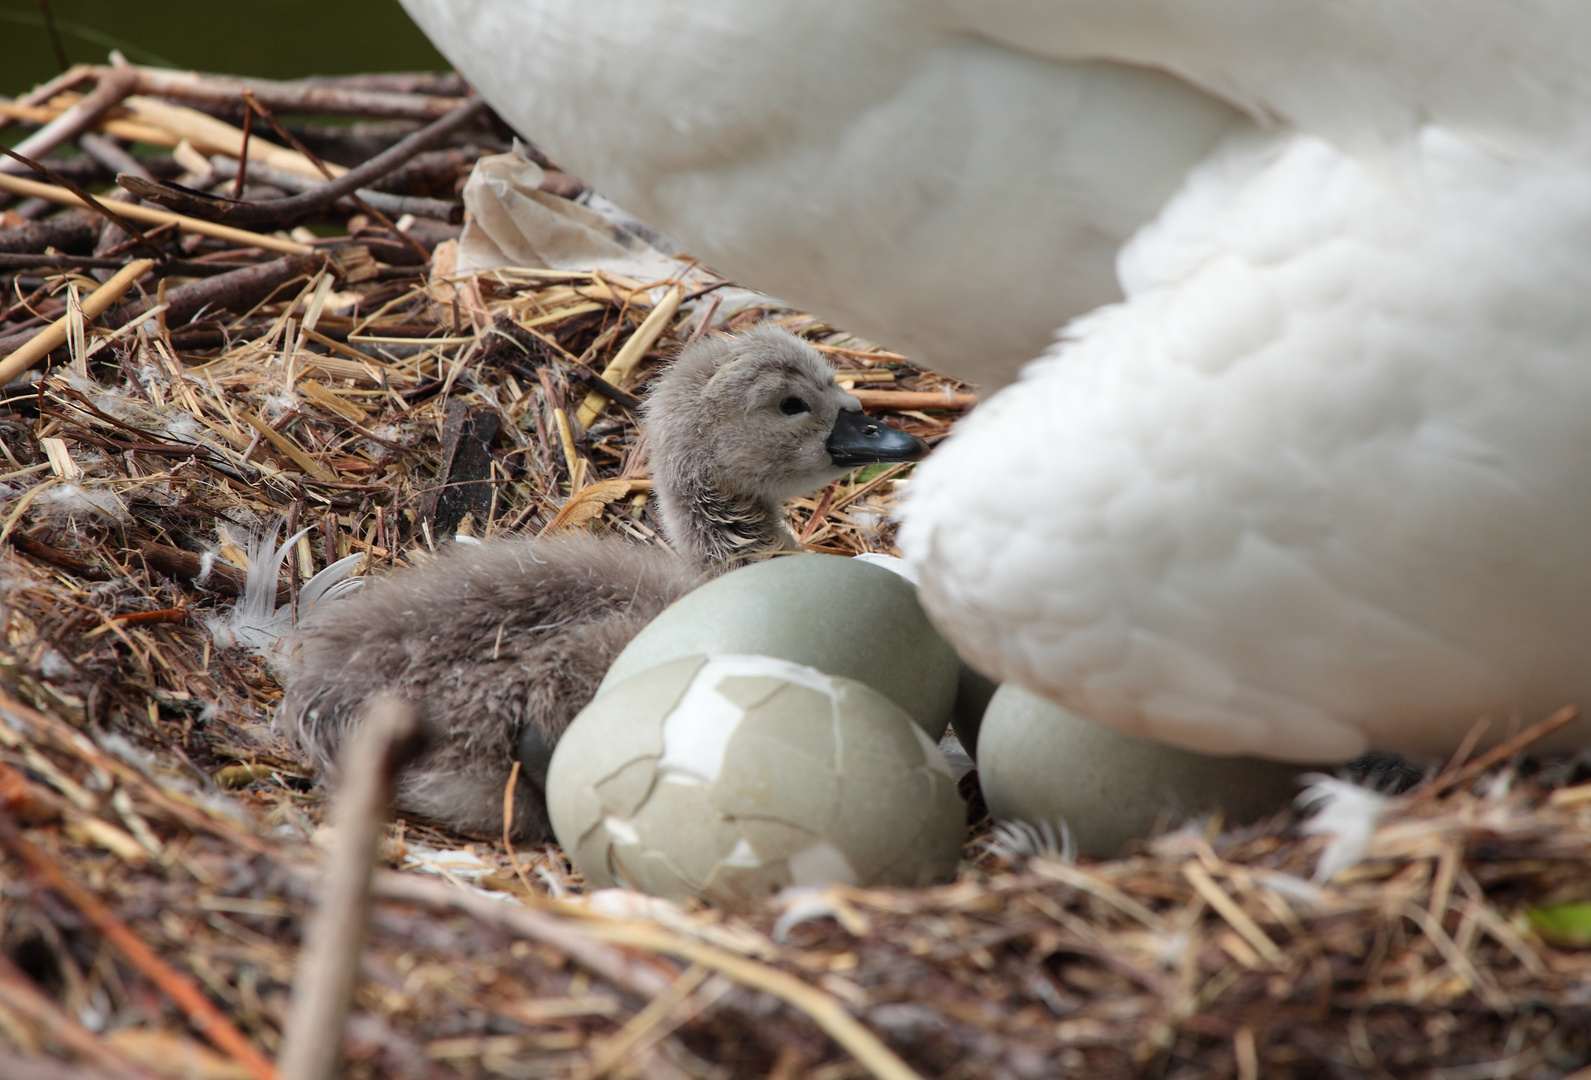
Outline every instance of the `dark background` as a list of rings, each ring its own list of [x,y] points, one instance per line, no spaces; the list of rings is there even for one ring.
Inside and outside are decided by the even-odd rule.
[[[69,61],[103,63],[110,49],[119,48],[133,62],[229,74],[291,78],[307,75],[392,70],[447,70],[447,66],[394,0],[155,0],[146,4],[123,0],[52,0],[51,7]],[[15,96],[59,71],[36,0],[0,0],[0,95]]]

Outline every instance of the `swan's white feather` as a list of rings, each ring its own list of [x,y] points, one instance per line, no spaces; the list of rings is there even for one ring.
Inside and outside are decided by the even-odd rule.
[[[758,5],[739,0],[636,4],[631,0],[403,0],[407,11],[505,117],[558,161],[722,271],[942,368],[997,386],[1043,349],[1063,320],[1116,298],[1114,254],[1230,125],[1245,123],[1234,109],[1160,72],[1120,65],[1059,63],[937,27],[927,5],[826,2]],[[967,319],[967,313],[999,310],[1000,319]]]
[[[1302,779],[1311,784],[1296,798],[1296,805],[1312,814],[1301,826],[1304,833],[1330,837],[1318,861],[1314,879],[1317,883],[1329,881],[1339,872],[1364,858],[1381,816],[1392,800],[1386,796],[1348,781],[1320,774],[1306,774]]]

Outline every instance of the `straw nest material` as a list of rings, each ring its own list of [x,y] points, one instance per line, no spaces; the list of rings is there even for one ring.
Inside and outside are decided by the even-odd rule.
[[[79,69],[0,114],[66,135],[30,141],[50,173],[18,185],[0,235],[0,358],[58,323],[41,368],[4,371],[0,480],[0,1075],[269,1077],[280,1049],[300,940],[320,889],[326,796],[269,726],[280,689],[264,662],[225,643],[233,601],[278,523],[295,533],[276,591],[288,618],[304,581],[334,560],[362,553],[364,574],[423,562],[447,537],[584,528],[657,544],[632,408],[661,357],[718,320],[705,272],[670,290],[611,274],[515,270],[449,276],[445,243],[458,232],[456,192],[472,160],[503,145],[456,79],[398,78],[283,84],[182,77],[128,68]],[[941,1077],[1566,1077],[1591,1060],[1591,787],[1569,765],[1541,771],[1493,754],[1413,794],[1361,806],[1358,862],[1321,881],[1322,850],[1354,838],[1313,835],[1289,814],[1236,833],[1209,821],[1155,838],[1121,861],[1072,863],[1040,837],[975,825],[958,881],[927,891],[833,889],[732,914],[605,892],[589,898],[555,846],[510,853],[500,838],[451,835],[412,819],[387,826],[346,1044],[349,1077]],[[871,408],[934,440],[971,393],[805,314],[766,306],[739,312],[730,326],[772,318],[824,348]],[[838,554],[892,550],[888,515],[900,471],[877,469],[794,505],[803,544]],[[240,89],[254,93],[252,160],[309,175],[298,209],[207,232],[224,205],[161,189],[160,178],[231,195],[233,178],[212,156],[239,152]],[[451,116],[455,125],[421,152],[362,182],[358,204],[326,197],[313,156],[356,167],[423,126]],[[101,187],[135,143],[146,194],[190,216],[131,201],[84,211],[62,184]],[[343,128],[271,123],[275,112],[376,116]],[[242,206],[296,194],[245,177]],[[554,195],[578,195],[579,183],[549,168]]]

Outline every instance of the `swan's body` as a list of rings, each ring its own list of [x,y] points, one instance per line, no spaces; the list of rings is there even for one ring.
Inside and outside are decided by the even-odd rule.
[[[1046,355],[976,413],[914,479],[901,538],[933,615],[970,660],[1102,722],[1197,749],[1302,760],[1349,757],[1370,746],[1434,755],[1453,748],[1479,715],[1508,723],[1591,698],[1591,570],[1580,540],[1591,522],[1591,68],[1591,9],[1564,1],[1357,0],[1265,6],[1253,0],[986,0],[802,4],[404,0],[438,45],[510,120],[563,163],[718,267],[990,387],[1006,382],[1022,359]],[[1584,742],[1584,722],[1560,737]]]
[[[398,807],[466,830],[494,834],[503,826],[503,801],[516,753],[525,761],[525,778],[515,788],[515,830],[523,836],[547,835],[542,783],[552,748],[571,719],[590,701],[615,655],[663,608],[701,581],[746,559],[797,547],[780,510],[785,499],[821,486],[865,461],[915,459],[927,449],[919,439],[866,420],[818,353],[782,331],[755,330],[736,338],[710,337],[691,345],[655,383],[647,403],[647,422],[661,521],[675,551],[584,535],[451,545],[431,563],[368,583],[348,598],[321,605],[299,630],[280,718],[312,765],[328,773],[372,693],[388,688],[417,703],[434,736],[431,749],[397,778]]]

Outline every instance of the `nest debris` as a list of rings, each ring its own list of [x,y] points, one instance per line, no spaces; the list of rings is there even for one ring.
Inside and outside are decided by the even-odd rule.
[[[245,584],[250,543],[281,521],[294,534],[276,599],[291,610],[310,575],[358,553],[368,574],[421,563],[449,536],[584,528],[657,544],[633,408],[660,359],[693,334],[772,318],[826,350],[868,405],[933,442],[972,393],[804,313],[768,306],[718,319],[710,285],[529,269],[449,275],[444,246],[458,234],[457,192],[472,161],[504,147],[492,118],[475,114],[358,191],[319,201],[216,168],[225,126],[249,117],[275,168],[363,164],[468,102],[457,78],[383,77],[279,84],[81,67],[0,113],[58,134],[82,153],[34,142],[56,194],[9,209],[0,234],[0,358],[59,323],[43,369],[5,387],[0,437],[0,1071],[9,1075],[267,1077],[280,1047],[298,949],[318,891],[325,795],[269,726],[279,688],[265,664],[212,634]],[[975,823],[958,881],[925,891],[836,889],[735,914],[605,893],[589,899],[556,846],[510,853],[498,838],[457,836],[407,818],[388,827],[346,1047],[348,1077],[1052,1077],[1583,1077],[1591,1057],[1591,941],[1579,904],[1591,893],[1591,785],[1573,771],[1499,760],[1383,806],[1358,863],[1324,883],[1312,880],[1324,843],[1287,814],[1238,831],[1207,821],[1147,841],[1128,859],[1076,864]],[[85,210],[70,188],[99,185],[136,144],[147,198],[175,179],[186,222],[214,207],[194,191],[293,201],[282,230],[240,236],[147,220],[135,237],[114,202]],[[791,508],[804,546],[837,554],[893,550],[889,512],[902,469],[871,469]],[[274,124],[272,111],[375,117],[355,125]],[[120,270],[129,281],[95,318],[86,301]],[[364,195],[413,200],[395,221]],[[581,184],[549,168],[552,194],[578,196]],[[867,1040],[834,1040],[858,1020]]]

